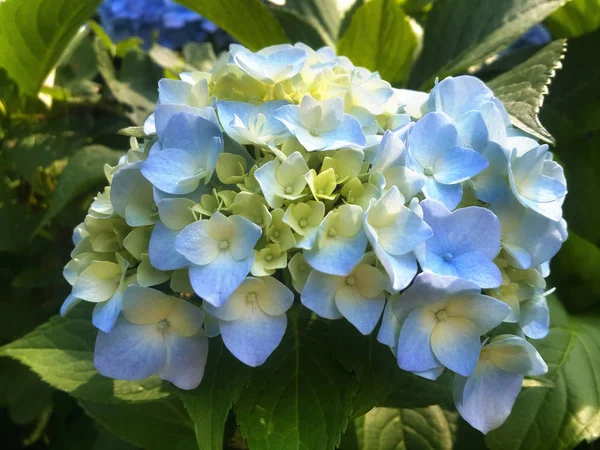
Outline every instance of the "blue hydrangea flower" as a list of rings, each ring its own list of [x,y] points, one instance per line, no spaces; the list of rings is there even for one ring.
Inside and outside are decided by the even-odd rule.
[[[210,39],[220,47],[231,41],[227,34],[220,30],[211,22],[194,12],[171,0],[105,0],[98,10],[101,23],[114,42],[135,36],[143,38],[145,50],[151,47],[153,39],[153,33],[158,31],[158,44],[175,49],[180,48],[189,42],[203,42]]]
[[[306,51],[300,48],[296,48],[289,44],[278,45],[265,48],[255,53],[240,45],[232,44],[230,48],[232,62],[238,66],[241,70],[256,79],[266,84],[275,84],[289,79],[300,73],[305,64],[307,57]]]
[[[541,215],[530,209],[524,207],[516,200],[512,194],[508,193],[498,202],[490,206],[490,210],[499,218],[501,225],[501,245],[508,255],[510,263],[519,269],[527,269],[538,266],[543,263],[550,260],[558,251],[567,237],[566,224],[563,220],[555,222]]]
[[[408,153],[403,141],[400,136],[409,132],[413,125],[412,123],[395,132],[386,131],[380,144],[379,149],[374,159],[370,174],[370,179],[371,183],[379,187],[379,190],[383,192],[389,189],[393,186],[396,186],[405,199],[410,199],[420,192],[425,183],[426,177],[420,173],[409,168],[407,161]]]
[[[366,139],[358,120],[352,116],[344,113],[344,102],[342,98],[334,97],[319,102],[308,94],[303,97],[300,105],[285,105],[275,112],[275,117],[294,135],[307,151],[319,151],[340,149],[345,147],[362,148],[366,145]]]
[[[256,106],[244,102],[220,101],[217,105],[218,116],[224,131],[233,139],[240,144],[245,145],[251,144],[266,147],[276,138],[281,137],[288,132],[281,122],[275,119],[274,112],[288,103],[284,101],[276,101],[266,102]]]
[[[169,296],[153,289],[136,286],[131,286],[125,291],[122,314],[118,319],[114,328],[110,333],[100,331],[96,340],[94,359],[94,363],[99,373],[108,377],[124,380],[140,380],[156,374],[162,379],[170,381],[176,386],[183,389],[193,389],[198,386],[203,376],[208,352],[208,341],[202,329],[204,315],[201,309],[181,299]]]
[[[467,180],[481,172],[488,166],[488,162],[482,155],[471,149],[463,147],[458,131],[450,118],[443,113],[433,112],[427,114],[414,125],[409,134],[407,144],[409,155],[409,167],[425,177],[425,183],[422,190],[426,198],[430,198],[442,203],[450,210],[454,209],[462,199],[462,182]]]
[[[468,377],[457,375],[454,382],[453,391],[454,402],[461,416],[472,426],[485,434],[503,424],[511,411],[517,396],[521,389],[524,375],[539,376],[547,372],[547,365],[534,347],[522,338],[510,335],[501,335],[494,338],[482,348],[479,360],[472,374]]]
[[[385,305],[385,291],[388,287],[388,280],[381,271],[371,265],[375,259],[367,254],[361,263],[355,266],[348,276],[329,275],[315,270],[311,271],[301,294],[301,300],[304,305],[320,316],[329,319],[338,319],[344,317],[350,322],[364,335],[371,333],[379,321]]]
[[[500,240],[501,230],[500,221],[490,210],[476,206],[463,208],[451,212],[441,203],[431,200],[426,200],[421,203],[425,221],[433,231],[433,236],[425,242],[425,251],[418,253],[419,263],[424,270],[433,272],[442,275],[454,276],[468,280],[483,288],[492,288],[500,286],[502,279],[500,271],[493,261],[500,249]]]
[[[567,191],[563,168],[551,159],[551,155],[548,151],[548,146],[544,144],[519,155],[516,148],[511,153],[508,168],[508,173],[511,191],[522,205],[554,221],[559,221],[562,217],[562,205]]]
[[[417,214],[404,205],[404,199],[396,186],[392,186],[381,198],[372,201],[363,218],[364,228],[368,239],[377,257],[390,277],[392,289],[398,291],[407,287],[417,273],[417,265],[414,250],[432,236],[432,230]]]
[[[363,210],[359,206],[347,204],[329,212],[320,225],[312,248],[303,252],[307,262],[310,266],[319,271],[328,274],[342,276],[347,276],[363,257],[367,244],[367,239],[362,225]]]
[[[195,292],[202,298],[214,306],[222,306],[248,275],[254,261],[254,247],[262,233],[261,228],[243,217],[235,215],[227,217],[217,211],[207,220],[201,220],[193,223],[184,228],[177,236],[175,243],[176,250],[184,256],[191,264],[189,271],[190,279]]]
[[[395,315],[401,326],[397,349],[397,357],[400,368],[419,374],[424,373],[428,375],[430,371],[439,371],[442,365],[463,376],[469,376],[476,367],[481,347],[480,336],[498,326],[509,313],[508,305],[494,298],[480,294],[479,286],[458,278],[439,275],[424,271],[416,277],[414,282],[393,305]]]
[[[128,225],[136,227],[155,224],[158,220],[157,207],[154,201],[152,185],[144,177],[141,172],[144,163],[141,161],[122,165],[113,175],[110,192],[110,200],[113,206],[115,212],[125,219]]]
[[[226,302],[218,307],[205,303],[206,312],[218,319],[218,326],[225,345],[239,360],[252,367],[259,366],[264,362],[280,343],[287,325],[286,311],[292,306],[294,298],[292,291],[273,277],[264,277],[258,278],[248,277],[237,288]]]
[[[221,130],[210,121],[198,116],[183,113],[174,115],[161,135],[161,149],[154,146],[147,159],[142,163],[141,170],[143,175],[157,188],[170,194],[184,194],[192,192],[202,183],[207,183],[214,172],[218,156],[223,150],[223,138]]]
[[[129,262],[116,253],[117,262],[95,260],[80,274],[73,286],[72,295],[75,299],[79,299],[96,304],[92,315],[92,322],[95,327],[107,333],[111,331],[122,308],[123,296],[126,288],[135,282],[135,275],[127,277]],[[66,302],[73,303],[74,299],[67,298]],[[65,305],[65,311],[74,305]]]

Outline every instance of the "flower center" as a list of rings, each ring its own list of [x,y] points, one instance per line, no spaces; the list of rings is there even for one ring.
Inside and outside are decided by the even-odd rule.
[[[262,216],[255,216],[255,223],[260,226],[261,224],[262,226],[263,222]]]
[[[324,190],[322,189],[318,189],[317,192],[318,195],[322,195],[324,194]]]
[[[306,219],[301,219],[299,222],[299,224],[301,228],[305,228],[307,225],[308,224]]]
[[[433,174],[434,172],[432,167],[426,167],[425,169],[424,167],[423,173],[427,176],[433,176]]]
[[[251,304],[256,303],[257,299],[257,297],[256,293],[252,292],[247,294],[246,299],[247,303]]]
[[[448,313],[444,310],[441,310],[436,313],[436,316],[439,321],[446,321],[448,317],[447,314]]]
[[[319,130],[318,129],[317,127],[313,127],[310,131],[310,133],[314,136],[318,135]]]
[[[447,253],[444,255],[444,259],[448,262],[450,262],[454,257],[452,253]]]
[[[229,248],[229,242],[227,240],[223,240],[219,242],[219,247],[221,250],[225,250]]]
[[[287,194],[291,194],[293,190],[291,186],[287,186],[286,188],[285,186],[285,193]]]
[[[354,203],[355,199],[353,196],[349,196],[351,197],[348,197],[348,203]]]
[[[157,328],[160,330],[166,330],[169,326],[169,324],[167,320],[165,319],[161,319],[157,324]]]
[[[278,231],[274,231],[272,234],[273,238],[277,239],[278,238],[280,237],[280,232]]]
[[[356,281],[356,279],[354,275],[351,275],[347,277],[345,281],[347,285],[351,286],[355,285]]]
[[[268,261],[272,261],[273,257],[273,255],[271,254],[269,254],[265,256],[265,260]]]
[[[337,232],[335,228],[330,228],[328,232],[328,236],[331,237],[335,237],[337,234]]]

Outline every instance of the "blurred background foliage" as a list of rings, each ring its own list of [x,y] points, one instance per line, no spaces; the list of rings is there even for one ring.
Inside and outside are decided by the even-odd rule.
[[[397,87],[428,90],[436,77],[469,72],[491,82],[502,74],[515,78],[513,89],[532,95],[509,111],[542,138],[556,138],[555,154],[565,168],[570,190],[564,208],[571,235],[552,264],[551,283],[558,287],[558,296],[569,313],[593,317],[600,301],[600,135],[600,0],[519,0],[293,0],[270,2],[235,0],[105,0],[0,0],[0,345],[16,340],[55,315],[70,289],[61,272],[70,255],[72,228],[84,217],[86,209],[104,183],[104,164],[113,164],[129,147],[129,138],[117,131],[142,124],[157,100],[157,81],[162,77],[176,78],[179,71],[209,70],[229,43],[238,41],[253,50],[277,43],[303,41],[314,48],[329,44],[358,64],[378,72]],[[148,404],[110,405],[79,400],[43,382],[38,375],[14,359],[0,358],[0,425],[4,449],[195,449],[194,425],[179,400],[170,397]],[[386,404],[353,421],[339,448],[348,449],[494,448],[571,448],[598,435],[600,408],[581,431],[559,423],[564,440],[544,441],[542,425],[535,442],[518,417],[484,440],[463,424],[445,401],[448,383],[441,382],[439,391],[413,394],[426,389],[410,377]],[[568,50],[543,102],[540,125],[533,120],[549,77],[562,53],[562,44],[540,54],[545,45],[568,37]],[[231,416],[225,429],[226,448],[247,448]],[[588,395],[599,396],[600,353],[587,356],[594,373]],[[558,371],[569,355],[567,350],[559,355]],[[560,381],[574,383],[568,373],[560,372]],[[544,399],[541,408],[554,408],[553,400]],[[598,352],[599,335],[594,336],[592,352]],[[520,66],[527,77],[510,71]],[[503,439],[507,433],[522,440]],[[578,448],[594,448],[585,442]]]

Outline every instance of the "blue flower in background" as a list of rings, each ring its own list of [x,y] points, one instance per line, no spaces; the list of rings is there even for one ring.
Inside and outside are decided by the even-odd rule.
[[[158,32],[158,43],[168,48],[179,48],[188,42],[202,42],[211,40],[217,48],[224,48],[232,39],[214,24],[196,13],[178,4],[172,0],[105,0],[99,9],[100,20],[102,25],[114,41],[119,41],[134,36],[142,37],[146,49],[151,46],[154,31]]]
[[[550,32],[545,26],[541,24],[537,24],[524,33],[511,47],[510,50],[515,50],[523,48],[534,47],[542,46],[551,42],[552,38]]]

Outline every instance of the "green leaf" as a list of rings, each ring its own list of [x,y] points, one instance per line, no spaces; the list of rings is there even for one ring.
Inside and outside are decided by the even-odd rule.
[[[383,404],[383,406],[406,408],[419,408],[434,405],[441,405],[448,408],[453,408],[452,387],[454,378],[454,374],[447,369],[438,379],[434,381],[425,379],[409,372],[401,371],[397,379],[397,387],[391,396]]]
[[[251,450],[300,448],[323,449],[334,449],[339,443],[341,434],[346,427],[351,413],[353,395],[357,387],[352,375],[328,355],[327,328],[321,320],[309,323],[295,316],[294,311],[288,315],[288,330],[281,343],[265,364],[253,370],[251,383],[243,389],[235,408],[237,420]]]
[[[88,18],[94,14],[102,0],[31,0],[25,1],[7,0],[0,3],[0,67],[4,68],[17,83],[22,92],[31,95],[36,94],[49,73],[56,64],[69,42]]]
[[[600,0],[571,0],[547,18],[546,24],[553,36],[569,38],[581,36],[594,31],[600,28]]]
[[[31,368],[35,372],[46,382],[57,389],[64,391],[78,398],[98,402],[127,402],[148,401],[165,397],[170,395],[160,379],[153,377],[139,381],[126,381],[109,379],[98,374],[93,364],[93,352],[97,331],[91,323],[90,309],[79,305],[65,318],[56,316],[23,337],[0,348],[0,356],[7,356],[17,360]]]
[[[481,63],[491,56],[495,55],[506,48],[531,27],[539,22],[563,4],[565,0],[496,0],[492,1],[470,0],[437,0],[428,16],[422,52],[411,73],[409,87],[425,90],[431,87],[436,77],[442,78],[462,72],[471,66]]]
[[[353,425],[344,436],[341,447],[346,450],[394,450],[399,449],[422,450],[450,450],[454,448],[455,438],[455,433],[459,420],[457,413],[444,411],[440,406],[435,405],[424,408],[410,409],[401,409],[380,407],[374,409],[355,420]]]
[[[344,320],[332,322],[329,339],[334,347],[334,356],[346,369],[354,373],[358,381],[358,388],[353,401],[352,416],[358,417],[366,413],[376,406],[385,404],[392,393],[397,389],[399,379],[405,372],[398,368],[396,359],[388,347],[378,342],[376,338],[376,333],[366,336],[361,335],[350,323]]]
[[[0,406],[7,408],[10,417],[13,422],[23,425],[31,423],[35,420],[48,409],[51,408],[53,389],[45,383],[33,372],[23,365],[16,361],[4,358],[0,359]]]
[[[130,110],[126,115],[135,125],[141,125],[154,109],[158,94],[158,81],[161,76],[160,70],[152,62],[151,58],[140,50],[134,49],[128,52],[123,59],[121,69],[118,75],[113,63],[110,50],[102,39],[97,36],[94,42],[94,47],[97,60],[98,68],[110,91],[117,101],[128,106]]]
[[[40,213],[27,205],[19,204],[10,204],[0,206],[0,251],[11,252],[18,252],[28,246],[30,242],[30,238],[40,223],[42,217]]]
[[[353,16],[349,27],[339,41],[337,52],[351,59],[354,64],[378,71],[383,79],[396,84],[405,82],[418,44],[418,40],[409,20],[398,0],[372,0],[363,4]]]
[[[289,42],[283,30],[267,6],[259,0],[176,0],[181,4],[197,12],[226,31],[242,44],[253,51],[257,51],[267,46]]]
[[[600,303],[600,258],[600,248],[571,231],[568,239],[563,245],[558,256],[553,259],[551,275],[553,283],[561,293],[565,293],[564,297],[568,300],[565,306],[571,311],[582,311]]]
[[[181,402],[175,396],[150,402],[131,404],[109,404],[80,400],[80,404],[87,414],[121,438],[146,450],[196,450],[193,426]]]
[[[98,185],[105,181],[104,168],[105,163],[115,165],[122,153],[99,145],[84,147],[75,153],[64,170],[59,180],[55,190],[52,196],[51,203],[45,214],[40,226],[41,227],[55,217],[77,196]]]
[[[521,64],[488,82],[488,86],[493,90],[495,95],[503,102],[511,118],[513,125],[549,143],[555,143],[554,139],[540,122],[538,115],[545,96],[548,92],[548,86],[555,74],[557,69],[561,68],[561,64],[566,48],[566,40],[557,40],[543,48],[530,58]]]
[[[226,350],[220,338],[210,339],[210,349],[205,374],[199,387],[192,391],[179,391],[180,396],[194,424],[198,449],[203,450],[222,449],[225,423],[232,406],[238,398],[242,388],[250,381],[250,368],[238,360]]]
[[[292,11],[283,8],[271,7],[271,11],[285,31],[291,42],[301,42],[316,50],[321,47],[334,45],[330,38],[322,28],[317,28],[300,15]]]
[[[342,17],[338,7],[338,0],[287,0],[284,5],[284,9],[303,19],[320,33],[327,45],[335,46],[339,32]],[[289,31],[284,24],[283,28],[289,35]]]
[[[514,406],[511,414],[504,425],[488,434],[485,440],[491,450],[545,450],[574,449],[582,440],[594,440],[600,433],[600,317],[598,313],[582,316],[574,316],[568,317],[562,307],[556,300],[551,299],[551,326],[549,334],[544,340],[532,341],[548,365],[549,370],[545,378],[552,387],[545,385],[523,389]]]

